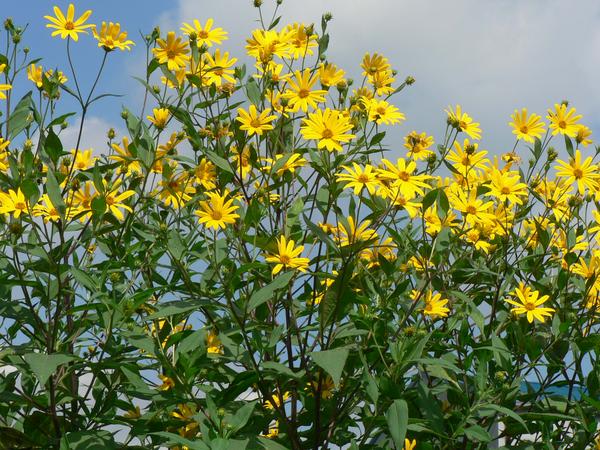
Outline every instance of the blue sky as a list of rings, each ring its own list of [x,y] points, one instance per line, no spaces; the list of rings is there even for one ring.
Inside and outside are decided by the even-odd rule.
[[[457,0],[450,2],[431,0],[284,0],[282,24],[295,21],[319,23],[322,12],[329,11],[333,14],[329,60],[343,67],[352,76],[358,79],[360,59],[365,52],[383,52],[399,72],[398,80],[412,74],[417,80],[416,84],[392,100],[409,118],[404,125],[389,130],[390,143],[398,145],[403,135],[414,129],[431,133],[440,141],[444,129],[445,107],[460,103],[484,129],[482,145],[493,153],[509,151],[514,141],[507,124],[514,109],[525,107],[543,116],[554,103],[567,98],[584,116],[583,123],[593,128],[593,138],[600,136],[600,86],[597,81],[600,65],[600,4],[593,0],[581,0],[575,3],[552,0]],[[222,46],[235,56],[243,57],[244,38],[255,28],[257,15],[249,0],[178,0],[168,1],[146,0],[74,0],[78,14],[87,9],[93,9],[92,21],[119,21],[138,44],[131,53],[112,52],[99,91],[126,94],[124,98],[107,100],[92,111],[95,127],[89,132],[91,143],[100,136],[96,132],[103,127],[119,125],[121,104],[136,106],[141,92],[131,77],[143,73],[143,48],[138,31],[148,32],[157,24],[164,31],[178,28],[183,20],[214,18],[216,24],[230,31],[230,39]],[[30,24],[25,40],[33,56],[43,55],[46,66],[66,69],[65,42],[56,38],[52,39],[43,16],[51,13],[54,3],[66,10],[69,1],[20,0],[3,2],[2,16],[11,16],[17,24]],[[102,53],[90,36],[81,39],[74,51],[76,66],[90,77],[100,61]],[[265,0],[265,10],[271,11],[275,0]]]

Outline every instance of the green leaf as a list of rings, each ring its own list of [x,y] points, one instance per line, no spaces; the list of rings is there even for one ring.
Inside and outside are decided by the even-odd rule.
[[[246,85],[246,92],[249,100],[255,105],[259,105],[261,102],[261,94],[257,83],[254,78],[250,78]]]
[[[233,432],[237,432],[245,426],[252,415],[257,402],[245,403],[241,408],[240,407],[227,423],[233,428]]]
[[[205,150],[208,157],[216,166],[224,170],[229,173],[233,174],[234,173],[232,169],[231,164],[224,158],[218,155],[214,152],[209,150]]]
[[[12,140],[17,135],[31,124],[33,120],[33,114],[31,114],[34,109],[32,98],[32,90],[22,97],[10,115],[8,122],[9,133],[8,138]]]
[[[52,162],[56,165],[58,164],[58,160],[65,154],[63,150],[63,146],[58,136],[54,132],[52,128],[50,127],[44,141],[43,149]]]
[[[439,189],[434,189],[426,194],[423,199],[422,204],[422,209],[425,210],[431,206],[436,200],[438,196]]]
[[[40,384],[44,385],[52,373],[56,371],[58,367],[64,364],[76,359],[74,356],[60,354],[28,353],[23,356],[23,358],[29,366],[40,382]]]
[[[289,450],[289,448],[285,447],[282,445],[270,439],[265,438],[259,436],[258,439],[259,442],[265,449],[270,450]]]
[[[464,435],[471,440],[473,440],[486,443],[491,441],[492,439],[489,433],[482,427],[478,425],[473,425],[468,428],[464,429]]]
[[[197,440],[193,441],[180,436],[178,434],[167,432],[155,432],[149,434],[153,435],[158,436],[168,439],[168,441],[164,443],[170,445],[178,444],[187,446],[191,450],[210,450],[207,445]]]
[[[202,306],[209,306],[210,301],[203,299],[197,299],[192,299],[176,301],[163,304],[157,311],[147,317],[147,320],[152,320],[159,319],[199,309]]]
[[[86,431],[82,432],[70,432],[63,436],[60,445],[60,450],[115,450],[118,448],[113,438],[113,434],[107,431]]]
[[[397,449],[404,449],[404,441],[406,434],[408,423],[408,406],[405,400],[399,399],[395,399],[385,415],[389,430],[395,445]]]
[[[485,404],[480,407],[480,410],[491,410],[507,416],[513,419],[523,426],[525,430],[529,433],[529,430],[526,423],[521,416],[520,416],[512,410],[508,408],[502,407],[502,406],[490,403],[491,404]]]
[[[46,188],[48,196],[54,207],[56,208],[60,215],[61,219],[64,219],[66,211],[66,206],[64,202],[61,194],[61,190],[56,178],[52,170],[48,170],[47,175]]]
[[[295,273],[293,272],[287,272],[278,276],[270,283],[252,294],[249,300],[248,307],[249,310],[253,310],[264,303],[272,299],[276,290],[288,287],[291,280]]]
[[[340,379],[350,350],[346,347],[342,347],[331,350],[328,350],[309,353],[315,363],[316,364],[327,372],[332,378],[336,386],[339,386]]]

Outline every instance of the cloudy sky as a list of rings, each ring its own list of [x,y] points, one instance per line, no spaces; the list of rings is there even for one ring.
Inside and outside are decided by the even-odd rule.
[[[408,117],[407,123],[389,130],[391,142],[398,142],[403,135],[413,129],[427,131],[440,139],[445,125],[445,107],[459,103],[483,126],[483,147],[495,153],[509,151],[514,141],[507,124],[514,109],[524,107],[545,116],[547,108],[567,98],[584,116],[583,122],[592,128],[594,137],[600,135],[600,86],[597,80],[600,67],[600,2],[589,0],[570,2],[554,0],[455,0],[451,2],[435,0],[285,0],[281,8],[282,23],[297,21],[319,23],[323,12],[332,12],[334,19],[330,26],[331,41],[328,59],[344,68],[350,75],[358,78],[360,60],[365,52],[380,52],[387,56],[401,79],[408,75],[415,76],[417,83],[394,98],[394,102]],[[242,56],[244,40],[256,26],[257,12],[249,0],[176,0],[172,1],[142,0],[75,0],[77,10],[93,9],[93,21],[109,20],[121,22],[139,44],[130,54],[112,54],[102,86],[103,91],[124,93],[126,97],[106,101],[92,112],[95,121],[87,140],[88,146],[101,136],[102,126],[118,125],[121,106],[139,104],[140,91],[131,77],[142,74],[144,58],[139,33],[149,31],[157,24],[164,31],[179,28],[181,22],[212,17],[217,25],[229,30],[230,38],[222,47],[238,56]],[[50,13],[52,3],[66,9],[68,1],[44,2],[37,0],[3,1],[3,14],[14,18],[16,24],[30,24],[25,40],[34,56],[43,55],[46,66],[66,68],[64,41],[51,38],[42,15]],[[87,76],[100,61],[101,51],[95,49],[91,38],[82,38],[78,44],[75,53],[76,64]],[[265,15],[271,16],[274,0],[264,0]]]

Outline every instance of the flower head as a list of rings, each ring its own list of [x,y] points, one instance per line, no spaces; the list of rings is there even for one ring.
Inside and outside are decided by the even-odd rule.
[[[196,37],[196,41],[198,48],[204,45],[211,48],[213,44],[221,44],[224,40],[228,39],[228,33],[221,28],[213,28],[213,19],[209,18],[203,26],[199,20],[194,19],[192,24],[184,23],[180,30],[188,36],[194,33]]]
[[[178,70],[185,67],[188,60],[190,60],[188,44],[180,37],[176,37],[175,32],[168,32],[166,40],[158,38],[156,42],[158,47],[151,49],[160,64],[166,63],[169,70]]]
[[[56,30],[52,32],[52,36],[60,35],[62,39],[70,38],[78,42],[78,33],[87,33],[85,30],[92,27],[92,24],[85,24],[86,20],[90,17],[93,11],[89,10],[85,11],[79,18],[75,20],[75,7],[72,2],[68,7],[66,17],[58,6],[54,6],[55,17],[51,16],[44,16],[44,18],[51,22],[45,26]]]
[[[571,137],[575,137],[577,134],[579,125],[576,123],[583,116],[579,115],[576,115],[576,109],[572,108],[567,111],[567,105],[563,103],[554,105],[554,111],[549,108],[547,118],[550,122],[549,128],[552,130],[552,135],[555,135],[559,133]]]
[[[550,298],[546,295],[539,297],[539,291],[533,291],[522,283],[518,286],[512,294],[518,300],[506,299],[505,300],[516,307],[511,309],[514,314],[519,315],[526,314],[528,322],[532,323],[535,319],[541,322],[545,322],[545,318],[551,316],[556,309],[540,306]]]
[[[297,269],[303,272],[308,268],[309,258],[299,257],[305,247],[301,245],[296,247],[294,241],[292,240],[287,241],[285,236],[282,236],[277,239],[277,244],[278,250],[276,254],[265,258],[266,262],[275,263],[275,265],[272,270],[272,274],[275,275],[285,268]]]
[[[536,138],[540,138],[544,132],[545,123],[541,121],[541,117],[535,113],[528,116],[527,108],[522,108],[522,111],[515,110],[511,117],[512,121],[508,124],[513,128],[513,134],[517,135],[517,139],[521,139],[527,142],[533,143]]]
[[[456,111],[450,106],[446,112],[448,115],[448,121],[452,126],[460,131],[465,133],[473,139],[481,139],[481,130],[479,127],[479,123],[473,121],[473,120],[467,113],[463,112],[460,105],[456,105]]]
[[[353,128],[349,118],[339,111],[327,108],[325,111],[319,109],[314,112],[309,114],[308,118],[303,119],[303,124],[301,128],[302,137],[307,140],[318,140],[317,147],[320,149],[325,148],[329,151],[342,151],[341,143],[347,143],[356,136],[348,133]]]
[[[217,192],[208,192],[209,201],[200,201],[200,209],[195,211],[195,213],[199,218],[199,223],[203,224],[208,228],[212,228],[216,230],[220,228],[225,229],[228,224],[233,224],[238,217],[240,216],[234,212],[240,207],[232,204],[234,200],[233,198],[227,199],[228,193],[227,191],[222,195]]]
[[[248,111],[242,108],[238,108],[238,116],[236,120],[241,123],[240,128],[248,133],[248,136],[252,136],[253,134],[262,135],[264,131],[272,130],[274,126],[270,123],[278,117],[274,115],[269,115],[272,109],[268,108],[259,113],[255,105],[251,104]]]
[[[99,33],[95,24],[92,27],[93,36],[98,40],[98,47],[103,48],[107,53],[116,49],[123,50],[131,50],[131,45],[135,45],[133,41],[127,39],[127,32],[121,30],[120,24],[111,22],[107,23],[103,21],[101,27],[100,31]]]

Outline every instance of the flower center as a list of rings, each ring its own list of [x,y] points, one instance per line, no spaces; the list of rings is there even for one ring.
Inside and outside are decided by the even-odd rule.
[[[331,139],[333,136],[333,132],[329,129],[327,128],[323,130],[322,134],[322,138],[325,139]]]
[[[75,28],[74,23],[70,21],[67,21],[64,25],[64,29],[69,30],[74,30]]]
[[[567,125],[566,121],[562,120],[558,122],[558,127],[562,129],[564,129],[568,126]]]
[[[291,259],[289,255],[287,255],[283,254],[285,255],[280,255],[279,258],[281,264],[286,265],[290,263]]]
[[[503,195],[507,195],[510,194],[511,190],[509,187],[505,186],[503,188],[502,186],[501,192]]]
[[[253,128],[260,128],[262,124],[258,118],[254,118],[250,123],[250,126]]]
[[[115,202],[114,197],[112,195],[108,195],[105,200],[107,205],[110,206],[112,206]]]
[[[369,182],[369,176],[366,174],[360,174],[359,176],[358,174],[357,180],[360,184],[361,183],[365,184]]]
[[[522,125],[520,128],[520,132],[524,134],[527,134],[529,130],[528,126],[526,125]]]
[[[381,116],[385,116],[386,112],[386,108],[384,107],[378,107],[376,111],[377,111],[377,115],[378,114]]]
[[[200,39],[207,39],[209,37],[209,33],[207,31],[203,30],[199,32],[197,34]]]
[[[408,172],[404,171],[401,171],[398,176],[400,180],[406,182],[410,179],[410,175]]]
[[[298,96],[301,98],[305,98],[309,96],[310,95],[310,91],[307,89],[300,89],[298,93]]]
[[[535,303],[531,302],[526,302],[524,305],[525,309],[529,311],[535,310],[536,308],[536,307]]]
[[[471,205],[469,205],[468,207],[467,205],[466,212],[468,214],[473,214],[473,215],[477,213],[477,210],[475,206]]]
[[[579,168],[577,168],[573,170],[573,176],[578,179],[582,178],[583,176],[583,171]]]
[[[20,210],[25,210],[26,208],[26,204],[22,202],[19,202],[15,203],[15,209]]]
[[[425,311],[429,311],[428,312],[432,311],[433,308],[431,303],[427,303],[425,306]]]
[[[464,121],[459,121],[459,127],[461,130],[462,131],[466,130],[468,127],[468,123]]]
[[[219,210],[213,210],[211,216],[213,220],[221,220],[223,216],[222,212]]]

